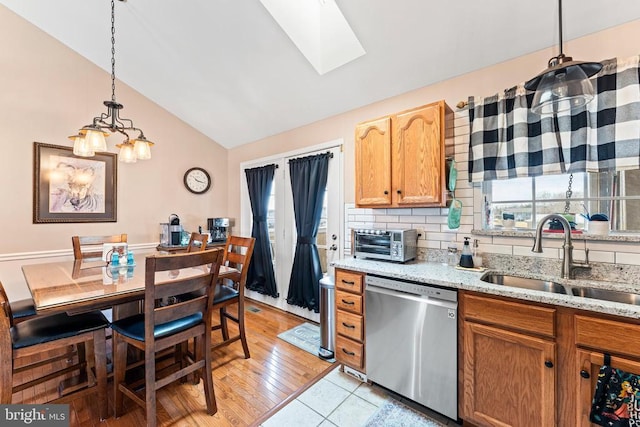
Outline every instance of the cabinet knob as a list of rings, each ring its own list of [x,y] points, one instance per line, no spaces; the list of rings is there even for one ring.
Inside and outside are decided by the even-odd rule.
[[[401,190],[397,190],[397,194],[402,194],[402,191]]]
[[[544,362],[545,366],[548,368],[553,368],[554,365],[552,361],[551,361],[548,360]]]
[[[389,193],[389,191],[385,190],[384,193],[386,195],[390,194]]]
[[[585,370],[581,370],[580,372],[580,376],[585,379],[589,379],[590,377],[590,373]]]

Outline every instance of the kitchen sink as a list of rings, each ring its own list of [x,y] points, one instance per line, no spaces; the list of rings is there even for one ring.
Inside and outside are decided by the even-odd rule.
[[[572,288],[572,293],[574,296],[578,296],[586,298],[596,299],[635,305],[640,305],[640,295],[632,293],[617,291],[595,288]]]
[[[489,283],[526,289],[533,290],[543,291],[561,294],[567,294],[566,290],[564,286],[558,283],[552,281],[539,279],[529,278],[505,274],[487,273],[479,280]]]

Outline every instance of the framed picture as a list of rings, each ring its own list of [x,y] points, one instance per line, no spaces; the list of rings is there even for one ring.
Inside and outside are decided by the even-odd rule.
[[[75,156],[71,147],[58,146],[34,142],[33,223],[70,223],[93,222],[117,222],[117,155],[113,153],[99,153],[89,158]]]

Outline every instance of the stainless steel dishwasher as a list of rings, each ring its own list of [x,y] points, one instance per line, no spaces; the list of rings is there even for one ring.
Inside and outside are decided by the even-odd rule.
[[[457,291],[410,282],[368,275],[365,280],[366,334],[366,373],[369,380],[455,420],[458,420],[457,385]]]

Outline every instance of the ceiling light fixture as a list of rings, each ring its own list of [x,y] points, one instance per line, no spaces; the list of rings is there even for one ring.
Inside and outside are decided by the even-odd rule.
[[[135,127],[132,120],[120,117],[119,112],[124,106],[116,101],[115,90],[115,13],[114,0],[111,0],[111,80],[112,96],[110,101],[103,102],[108,111],[93,119],[92,124],[84,126],[77,135],[68,137],[74,142],[73,153],[78,156],[85,157],[92,157],[97,152],[108,151],[105,137],[109,136],[107,130],[113,133],[117,132],[125,135],[125,141],[115,146],[119,148],[119,160],[126,163],[133,163],[139,160],[151,159],[151,148],[154,144],[146,139],[142,130]],[[132,131],[139,132],[137,138],[130,140],[128,132]]]
[[[602,68],[602,64],[597,62],[591,62],[573,61],[572,57],[565,56],[563,52],[562,19],[562,0],[558,0],[559,12],[559,36],[560,54],[550,59],[548,63],[548,68],[532,79],[525,83],[525,88],[535,92],[531,108],[532,111],[538,114],[551,114],[584,106],[594,98],[594,90],[589,78],[599,72]]]

